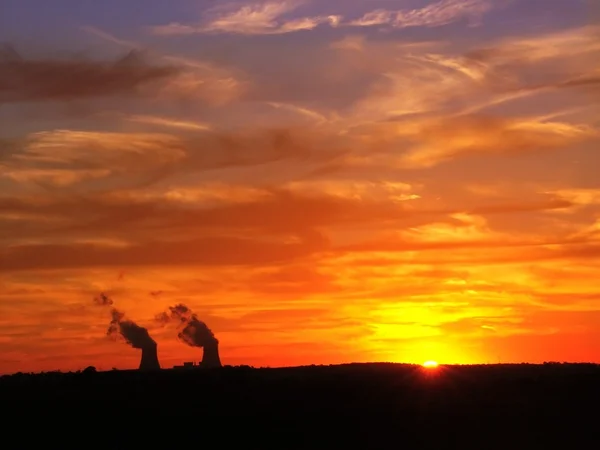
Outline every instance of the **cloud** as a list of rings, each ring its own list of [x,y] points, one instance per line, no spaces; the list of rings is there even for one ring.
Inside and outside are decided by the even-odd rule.
[[[478,115],[409,120],[393,125],[386,124],[365,132],[367,136],[379,129],[384,131],[389,146],[402,146],[405,150],[397,153],[387,152],[379,154],[379,159],[362,157],[357,153],[346,157],[346,163],[352,165],[391,164],[400,168],[413,169],[433,167],[444,162],[457,158],[471,155],[492,154],[519,154],[525,152],[536,152],[567,148],[572,145],[598,138],[598,130],[585,124],[572,124],[564,122],[545,122],[530,118],[515,118]]]
[[[463,97],[473,90],[469,81],[465,81],[463,76],[456,73],[451,73],[432,66],[428,67],[418,64],[412,65],[408,61],[406,65],[382,74],[379,78],[371,87],[369,92],[354,105],[354,115],[357,121],[364,121],[369,120],[376,121],[396,117],[430,112],[458,98]]]
[[[271,1],[241,6],[239,9],[233,9],[234,6],[228,6],[209,12],[216,16],[203,27],[203,32],[232,32],[244,34],[253,34],[270,33],[278,29],[277,19],[283,15],[292,11],[300,6],[300,2],[290,1]]]
[[[574,88],[592,88],[598,85],[598,68],[589,62],[596,58],[600,52],[597,36],[600,31],[599,26],[588,26],[549,32],[540,35],[512,36],[500,39],[491,45],[472,49],[466,52],[465,60],[475,62],[485,68],[490,73],[495,73],[498,79],[502,80],[506,89],[500,94],[499,101],[514,100],[531,95],[546,93],[559,89]]]
[[[543,122],[511,120],[496,118],[474,117],[467,117],[426,126],[420,132],[420,143],[410,149],[405,156],[400,157],[400,164],[409,167],[430,167],[452,158],[467,154],[488,153],[502,153],[506,154],[567,148],[569,145],[599,136],[597,131],[584,125],[574,125],[557,122]]]
[[[492,91],[494,84],[500,84],[493,73],[482,63],[445,51],[443,43],[427,41],[423,42],[398,41],[380,42],[369,41],[351,36],[332,44],[338,59],[337,63],[352,74],[345,77],[370,77],[365,90],[357,92],[357,97],[341,123],[353,127],[361,124],[420,114],[444,114],[469,104],[475,99],[488,97]],[[394,54],[394,58],[389,58],[389,54]],[[357,58],[356,52],[361,52]],[[352,82],[352,79],[342,81]]]
[[[323,24],[328,24],[332,27],[337,27],[341,20],[340,16],[334,15],[329,16],[315,17],[307,17],[289,21],[282,24],[275,34],[279,34],[302,31],[312,30]]]
[[[366,201],[374,202],[379,201],[402,202],[419,199],[420,197],[415,191],[414,187],[409,184],[400,182],[384,181],[374,182],[376,181],[332,180],[313,180],[311,181],[295,181],[282,185],[283,189],[287,189],[293,192],[306,195],[325,195],[344,199]]]
[[[120,39],[110,33],[96,27],[87,25],[80,28],[86,32],[96,36],[102,39],[113,43],[119,46],[137,50],[139,51],[143,50],[142,46],[137,43],[133,41],[128,40]]]
[[[597,87],[600,83],[600,71],[596,70],[596,71],[586,75],[581,76],[561,82],[557,83],[557,87],[562,87],[566,88],[575,87]]]
[[[101,132],[63,130],[56,130],[31,134],[24,153],[15,157],[21,161],[46,163],[67,164],[83,163],[94,166],[108,164],[117,164],[125,166],[144,164],[147,160],[150,165],[167,163],[182,158],[184,155],[179,138],[170,135],[154,133],[148,134]]]
[[[398,10],[394,11],[382,9],[375,10],[367,13],[358,19],[352,21],[348,24],[352,26],[367,27],[385,25],[401,28],[421,26],[430,27],[445,25],[460,19],[467,18],[473,23],[478,23],[482,15],[492,9],[492,2],[485,0],[443,0],[429,4],[425,7],[409,10]]]
[[[173,23],[152,28],[153,33],[164,36],[173,35],[203,33],[228,33],[248,35],[281,34],[313,29],[322,24],[328,23],[332,26],[337,26],[340,20],[339,16],[332,15],[328,16],[304,17],[293,19],[280,19],[285,15],[297,9],[303,2],[289,1],[270,1],[240,6],[236,4],[231,4],[215,8],[207,12],[205,23],[195,26]]]
[[[423,26],[430,27],[445,25],[467,17],[473,24],[478,24],[482,15],[492,8],[492,2],[485,0],[442,0],[417,9],[392,11],[381,9],[373,10],[356,19],[347,21],[340,14],[331,14],[294,18],[284,18],[305,2],[299,1],[270,1],[254,3],[241,6],[235,3],[211,9],[205,15],[205,20],[200,25],[187,25],[175,22],[165,25],[156,26],[151,29],[154,34],[165,36],[205,33],[227,33],[247,35],[275,35],[315,29],[321,25],[327,24],[333,28],[349,26],[368,27],[385,25],[400,28]]]
[[[112,173],[107,169],[87,169],[75,171],[68,169],[19,169],[0,165],[3,171],[2,177],[11,179],[20,184],[31,183],[48,186],[67,187],[88,180],[99,179],[107,177]]]
[[[371,122],[418,114],[425,115],[473,114],[486,109],[519,106],[528,96],[559,95],[559,90],[568,89],[591,90],[597,87],[597,68],[590,62],[598,51],[593,34],[589,29],[578,28],[559,32],[554,31],[538,37],[507,37],[491,39],[491,44],[475,44],[457,51],[443,42],[402,39],[368,39],[364,36],[350,35],[329,43],[333,59],[331,66],[323,70],[329,77],[336,76],[339,83],[356,85],[352,107],[344,109],[345,115],[338,125],[350,127]],[[572,52],[560,41],[563,37],[576,43],[577,50]],[[560,109],[569,109],[575,100],[564,98]]]
[[[297,164],[318,164],[335,158],[345,151],[343,144],[324,133],[305,127],[296,128],[268,128],[242,129],[230,132],[224,131],[218,131],[206,133],[189,143],[189,157],[182,169],[187,172],[200,169],[218,169],[256,166],[271,163],[295,162]]]
[[[113,247],[89,244],[49,244],[12,246],[0,252],[0,267],[4,271],[91,267],[170,266],[179,265],[194,266],[237,265],[254,265],[278,263],[295,260],[306,257],[317,251],[326,250],[325,240],[320,235],[301,237],[300,242],[271,242],[262,240],[237,237],[215,237],[187,240],[149,242],[123,247]]]
[[[208,183],[201,185],[195,184],[191,186],[174,186],[166,189],[148,188],[145,191],[139,192],[124,193],[116,198],[129,198],[133,201],[152,202],[168,202],[177,205],[187,205],[194,206],[211,207],[228,204],[251,203],[262,201],[267,201],[273,198],[274,194],[268,189],[244,185],[239,185],[220,183]]]
[[[116,60],[107,62],[70,59],[26,59],[17,54],[13,49],[0,50],[0,103],[60,101],[120,95],[130,95],[139,93],[141,88],[167,80],[178,73],[176,67],[152,65],[144,61],[140,54],[133,51],[124,57]]]
[[[600,45],[597,39],[597,35],[600,29],[597,25],[589,25],[584,27],[572,28],[524,37],[512,36],[501,39],[492,46],[475,49],[468,53],[468,57],[497,65],[519,62],[524,63],[537,63],[564,57],[571,59],[600,51]]]
[[[399,205],[394,198],[378,200],[374,195],[364,199],[274,188],[258,189],[227,187],[217,185],[203,192],[198,189],[185,196],[186,192],[168,191],[161,195],[138,195],[136,191],[98,195],[82,195],[66,199],[48,197],[24,197],[20,199],[3,198],[0,204],[0,213],[23,214],[34,212],[50,217],[61,217],[67,220],[62,225],[49,223],[54,236],[98,238],[106,236],[147,240],[160,231],[166,237],[175,231],[181,239],[184,234],[192,236],[235,235],[257,236],[268,239],[293,236],[308,229],[329,225],[353,223],[371,224],[383,219],[401,221],[416,213]]]
[[[149,132],[127,133],[73,130],[55,130],[34,133],[7,148],[5,156],[0,159],[0,165],[3,169],[0,177],[22,183],[31,182],[46,186],[71,186],[75,183],[96,179],[105,179],[105,185],[112,189],[152,184],[167,177],[178,176],[209,170],[257,166],[272,163],[293,162],[308,164],[316,164],[336,158],[344,149],[340,142],[333,141],[324,134],[305,129],[259,129],[231,131],[211,130],[208,125],[159,117],[139,115],[123,115],[126,120],[148,125],[202,132],[186,136],[165,133]],[[320,149],[323,143],[328,143],[330,148]]]
[[[248,89],[248,82],[244,80],[243,76],[235,74],[232,71],[209,64],[197,63],[184,59],[172,57],[165,57],[169,60],[180,62],[186,69],[181,71],[177,76],[171,78],[155,90],[155,95],[161,99],[174,99],[186,104],[195,105],[200,100],[216,106],[226,105],[242,97]]]
[[[297,114],[311,119],[318,124],[322,124],[328,122],[328,118],[321,114],[315,111],[311,110],[307,108],[301,107],[291,104],[282,103],[274,102],[268,102],[268,104],[274,108],[279,109],[286,110]]]
[[[166,62],[171,66],[177,67],[177,72],[170,77],[165,79],[158,85],[153,85],[151,91],[144,93],[153,95],[161,99],[174,99],[184,103],[196,104],[198,100],[217,106],[228,104],[242,96],[248,88],[248,82],[243,74],[238,71],[206,61],[172,54],[159,53],[145,49],[140,43],[121,39],[103,30],[86,25],[83,30],[97,37],[122,47],[153,54]]]
[[[528,96],[557,95],[564,89],[594,90],[597,86],[597,68],[590,62],[598,49],[594,33],[588,27],[552,32],[534,37],[515,36],[491,39],[490,45],[479,44],[457,51],[442,42],[383,39],[368,39],[364,36],[350,35],[332,42],[329,47],[336,58],[326,72],[330,75],[340,73],[338,82],[358,86],[364,89],[353,91],[355,95],[352,107],[345,110],[345,116],[337,124],[350,128],[364,124],[411,115],[430,115],[473,114],[485,110],[519,106]],[[573,98],[562,100],[561,109],[567,109],[575,103]],[[562,40],[573,42],[574,52]],[[369,80],[362,87],[356,80]]]
[[[394,20],[394,26],[400,27],[415,26],[441,26],[463,18],[467,18],[473,23],[478,23],[482,15],[492,9],[493,5],[491,1],[487,0],[442,0],[436,3],[433,3],[421,9],[408,11],[399,11]]]
[[[356,26],[372,26],[388,24],[392,22],[394,14],[393,12],[388,10],[378,9],[367,13],[360,18],[352,21],[349,25]]]
[[[600,188],[591,188],[587,189],[581,188],[566,188],[545,192],[554,195],[559,198],[564,199],[578,206],[585,207],[585,206],[600,205]]]
[[[179,191],[175,190],[148,196],[120,194],[63,199],[24,198],[20,201],[7,199],[0,200],[0,214],[26,214],[34,212],[41,216],[58,219],[50,222],[32,219],[37,227],[4,228],[12,243],[0,258],[4,271],[56,267],[79,267],[155,265],[261,265],[312,257],[324,252],[405,252],[446,248],[480,248],[537,245],[539,241],[530,237],[499,234],[489,228],[483,215],[538,210],[555,207],[551,203],[512,205],[473,208],[469,213],[447,210],[430,210],[406,205],[418,199],[409,186],[401,183],[363,184],[303,183],[289,185],[283,189],[253,189],[240,187],[208,186],[206,190]]]
[[[365,37],[360,35],[351,35],[336,41],[335,41],[330,44],[330,48],[334,49],[363,51],[365,47]]]
[[[54,130],[34,133],[23,140],[21,151],[15,151],[2,162],[4,169],[0,178],[5,177],[23,183],[29,182],[49,186],[66,186],[87,180],[105,178],[115,175],[130,177],[136,174],[150,175],[153,171],[161,171],[187,156],[181,139],[171,135],[155,133],[122,133],[64,130]]]
[[[494,211],[483,207],[473,212],[442,214],[430,217],[430,221],[417,226],[394,229],[384,231],[360,242],[341,246],[337,249],[340,254],[377,254],[392,257],[396,255],[406,255],[413,259],[413,264],[429,264],[424,252],[430,251],[453,250],[460,253],[448,257],[448,263],[457,262],[453,257],[460,255],[469,258],[468,252],[480,250],[505,252],[510,251],[511,255],[516,258],[515,249],[542,248],[546,245],[568,249],[567,245],[586,243],[590,242],[589,236],[571,236],[564,234],[560,238],[552,237],[544,238],[522,231],[516,234],[496,231],[488,223],[486,215],[524,211],[532,212],[552,207],[548,205],[512,205]],[[522,249],[523,262],[531,258],[535,260],[540,257],[532,251],[528,256],[526,251]],[[473,255],[471,263],[482,262],[477,255]],[[440,265],[445,259],[440,256]],[[488,261],[493,265],[493,257]],[[496,261],[501,262],[500,257]]]
[[[174,128],[198,131],[207,131],[211,129],[210,125],[202,123],[173,119],[161,117],[142,115],[135,115],[126,117],[126,120],[145,124],[161,126],[169,128]]]

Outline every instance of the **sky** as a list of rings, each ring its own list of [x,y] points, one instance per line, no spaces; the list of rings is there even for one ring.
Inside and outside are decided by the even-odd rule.
[[[150,331],[163,367],[201,358],[202,351],[177,341],[177,330],[154,320],[170,306],[181,303],[192,309],[218,337],[222,363],[270,367],[367,361],[466,363],[569,361],[600,362],[600,109],[600,8],[589,0],[371,0],[232,2],[212,0],[103,0],[3,0],[0,4],[0,372],[137,368],[140,351],[106,336],[112,313],[92,300],[104,292],[127,317]]]

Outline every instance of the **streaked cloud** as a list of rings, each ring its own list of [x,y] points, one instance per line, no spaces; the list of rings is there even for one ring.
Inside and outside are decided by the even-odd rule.
[[[559,197],[567,200],[573,202],[574,205],[583,206],[600,205],[600,189],[598,188],[587,189],[581,188],[572,188],[568,189],[561,189],[548,192]]]
[[[268,104],[274,108],[279,109],[286,110],[291,112],[308,118],[314,120],[318,124],[326,123],[330,120],[322,114],[307,108],[296,106],[292,104],[281,103],[275,102],[268,102]]]
[[[464,18],[469,19],[471,24],[478,24],[482,15],[492,9],[493,3],[487,0],[440,0],[442,1],[432,2],[426,6],[417,9],[393,10],[388,10],[380,9],[368,12],[360,18],[350,22],[349,25],[366,27],[385,25],[401,28],[421,26],[432,27],[444,25]]]
[[[163,98],[174,98],[180,101],[193,102],[199,100],[216,105],[226,104],[242,95],[247,87],[247,82],[244,78],[244,74],[232,70],[204,60],[167,53],[151,52],[141,44],[130,40],[125,40],[103,30],[90,26],[81,27],[87,33],[121,47],[150,53],[163,60],[169,66],[177,67],[177,73],[159,85],[153,85],[152,94]]]
[[[109,133],[86,131],[61,130],[34,133],[22,141],[22,151],[14,153],[0,162],[0,167],[4,167],[0,179],[9,178],[23,185],[31,183],[43,186],[65,187],[86,181],[116,177],[127,177],[134,179],[136,175],[148,176],[155,171],[160,171],[186,156],[183,145],[179,138],[170,135],[154,133],[149,134],[137,133]]]
[[[211,129],[210,125],[201,123],[172,119],[161,117],[150,116],[140,115],[133,115],[126,118],[131,121],[148,124],[173,128],[177,128],[200,131],[207,131]]]
[[[251,3],[244,5],[233,3],[216,7],[206,12],[204,21],[197,25],[188,25],[175,22],[153,27],[152,33],[163,36],[186,35],[200,33],[227,33],[249,35],[273,35],[312,30],[324,24],[334,28],[351,26],[358,27],[388,26],[396,28],[419,27],[432,27],[445,25],[464,18],[469,19],[472,24],[477,24],[483,14],[492,8],[492,2],[488,0],[441,0],[417,9],[390,10],[380,9],[372,10],[355,19],[347,19],[341,14],[330,14],[292,18],[289,14],[308,2],[290,0]]]
[[[409,149],[406,154],[401,156],[399,163],[401,167],[430,167],[447,160],[467,154],[490,153],[511,153],[541,151],[565,148],[585,140],[591,140],[599,136],[598,131],[587,126],[556,122],[539,122],[527,120],[506,120],[483,117],[461,117],[453,120],[428,124],[417,130],[420,144]]]
[[[284,1],[270,1],[245,5],[233,4],[221,6],[208,11],[206,15],[206,19],[204,24],[196,26],[173,23],[152,28],[154,33],[160,35],[168,35],[206,33],[229,33],[250,35],[271,34],[282,34],[313,29],[322,24],[328,24],[336,27],[339,23],[340,17],[336,15],[293,18],[282,18],[287,14],[301,6],[302,2],[291,0]]]
[[[501,40],[496,46],[480,49],[469,54],[473,58],[496,64],[504,64],[517,61],[526,64],[537,63],[558,58],[572,58],[600,51],[600,45],[597,41],[597,35],[600,29],[597,25],[588,25],[582,27],[550,32],[539,35],[530,36],[511,36]]]

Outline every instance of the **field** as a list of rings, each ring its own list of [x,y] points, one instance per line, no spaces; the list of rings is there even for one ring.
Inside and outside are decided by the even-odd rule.
[[[157,372],[122,371],[69,373],[23,374],[1,377],[0,394],[9,418],[2,424],[9,430],[27,424],[29,430],[46,429],[44,438],[47,445],[67,447],[83,432],[92,443],[81,443],[79,449],[108,443],[108,448],[124,448],[126,442],[135,442],[134,448],[145,446],[172,448],[183,446],[216,447],[336,449],[349,448],[472,448],[476,449],[599,448],[598,429],[600,390],[600,366],[588,364],[445,366],[431,369],[410,365],[386,364],[352,364],[336,366],[317,366],[275,369],[257,369],[246,367],[225,367],[221,369],[164,370]]]

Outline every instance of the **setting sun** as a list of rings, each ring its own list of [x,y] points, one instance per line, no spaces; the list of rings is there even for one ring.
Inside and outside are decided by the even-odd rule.
[[[423,363],[423,367],[431,369],[437,368],[440,365],[435,361],[431,361],[431,360]]]

